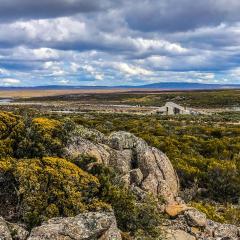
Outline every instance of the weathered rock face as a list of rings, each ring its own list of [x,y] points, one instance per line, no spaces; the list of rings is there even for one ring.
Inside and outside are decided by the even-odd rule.
[[[196,227],[205,227],[207,225],[207,221],[206,214],[200,212],[195,209],[191,209],[184,212],[185,215],[189,226]]]
[[[154,194],[155,196],[160,195],[169,203],[174,202],[179,190],[179,181],[171,163],[167,156],[157,149],[149,146],[146,142],[130,133],[124,132],[116,132],[107,137],[95,131],[91,133],[92,130],[87,130],[81,127],[81,131],[78,131],[76,135],[72,137],[68,147],[66,149],[68,156],[76,156],[80,154],[86,154],[95,157],[99,163],[101,163],[112,166],[119,171],[122,176],[123,181],[128,185],[138,187],[143,190]]]
[[[0,217],[0,239],[8,240],[12,240],[11,234],[8,228],[7,224],[2,217],[1,219]]]
[[[16,224],[10,223],[6,221],[1,217],[0,218],[0,239],[3,240],[26,240],[29,234],[24,228]]]
[[[169,221],[169,225],[168,228],[174,232],[174,231],[179,230],[183,231],[193,236],[198,240],[223,240],[227,239],[234,240],[240,239],[240,230],[237,226],[228,224],[223,224],[212,221],[207,219],[205,215],[197,210],[192,208],[193,209],[188,209],[184,212],[180,213],[176,218]]]
[[[100,144],[96,144],[92,142],[81,137],[76,136],[71,139],[71,145],[70,143],[67,149],[67,155],[72,157],[73,158],[77,157],[80,154],[86,154],[90,156],[95,157],[98,162],[102,164],[109,165],[110,154],[109,147],[106,145]]]
[[[178,178],[169,159],[162,152],[155,148],[150,146],[143,140],[130,133],[120,131],[113,133],[108,137],[95,130],[90,130],[80,126],[80,131],[73,136],[66,150],[69,156],[76,156],[80,154],[85,154],[95,157],[99,163],[111,166],[115,168],[120,173],[122,181],[140,198],[144,198],[147,191],[156,196],[160,195],[165,199],[166,203],[164,210],[171,218],[166,226],[166,239],[173,240],[223,240],[230,239],[234,240],[240,239],[240,231],[237,226],[217,223],[207,219],[206,215],[193,208],[187,206],[179,196],[179,183]],[[37,231],[47,232],[49,227],[59,234],[62,225],[65,220],[61,220],[61,224],[56,223],[52,227],[51,223],[41,226]],[[87,229],[85,230],[88,237],[83,239],[96,239],[90,236]],[[64,234],[64,238],[57,239],[67,239],[68,234]],[[33,238],[29,240],[40,240],[40,238]],[[99,238],[102,239],[111,239],[109,238]]]
[[[31,234],[28,240],[85,240],[89,239],[94,240],[121,240],[120,232],[117,227],[116,220],[113,213],[108,213],[90,212],[88,213],[81,214],[75,217],[61,218],[57,218],[51,219],[47,222],[43,224],[43,225],[32,230]]]
[[[157,196],[158,195],[162,195],[166,201],[170,202],[174,200],[178,193],[179,188],[178,179],[176,174],[169,159],[161,152],[157,149],[149,146],[147,144],[144,140],[140,139],[129,133],[123,132],[117,132],[109,135],[109,143],[110,147],[117,151],[121,152],[126,150],[131,151],[131,159],[129,159],[129,156],[121,163],[126,165],[125,169],[129,171],[126,171],[123,173],[132,175],[130,179],[132,180],[131,184],[138,186],[144,190],[152,193]],[[116,168],[119,168],[120,163],[113,158],[110,163]],[[133,177],[132,172],[133,170],[137,171],[138,178]],[[139,181],[141,178],[141,182]]]

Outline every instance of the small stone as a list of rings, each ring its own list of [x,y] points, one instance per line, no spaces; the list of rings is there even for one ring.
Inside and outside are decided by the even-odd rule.
[[[180,230],[168,230],[166,236],[166,240],[195,240],[197,239],[193,236],[184,231]]]
[[[195,209],[191,209],[186,211],[185,212],[184,214],[189,225],[193,227],[205,227],[207,225],[207,221],[206,214],[202,213]]]
[[[225,224],[215,223],[214,236],[215,237],[220,237],[225,238],[227,237],[231,239],[238,238],[239,240],[238,236],[239,238],[238,231],[238,227],[233,225],[227,224]]]
[[[166,206],[165,211],[170,217],[175,217],[179,215],[190,208],[184,204],[170,204]]]

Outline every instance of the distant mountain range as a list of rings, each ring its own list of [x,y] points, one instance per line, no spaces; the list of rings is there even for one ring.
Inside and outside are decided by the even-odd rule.
[[[125,89],[145,89],[166,90],[205,90],[226,89],[240,89],[240,84],[206,84],[198,83],[178,82],[163,82],[159,83],[156,83],[137,86],[84,86],[74,86],[52,85],[41,86],[29,87],[12,87],[0,86],[0,90],[9,90],[7,91],[16,90],[62,90],[83,89],[120,89],[118,88]]]

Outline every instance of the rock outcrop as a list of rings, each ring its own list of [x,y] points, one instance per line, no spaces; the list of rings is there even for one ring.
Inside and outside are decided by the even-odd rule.
[[[66,150],[67,154],[73,157],[82,154],[90,155],[96,158],[98,162],[114,167],[121,175],[124,182],[131,187],[137,187],[156,196],[161,195],[167,203],[175,202],[175,197],[177,197],[179,190],[179,181],[171,163],[167,156],[157,149],[149,146],[145,141],[127,132],[116,132],[107,137],[95,131],[85,129],[81,127],[73,137],[72,137]]]
[[[61,218],[57,218],[51,219],[39,227],[33,229],[28,240],[83,240],[87,239],[98,240],[111,240],[113,239],[118,240],[122,240],[120,232],[117,227],[116,220],[113,213],[88,212],[88,213],[81,214],[75,217]]]
[[[79,215],[75,217],[61,218],[55,218],[51,219],[44,223],[40,226],[33,229],[30,234],[23,228],[21,226],[7,222],[2,218],[0,218],[0,239],[3,240],[85,240],[89,239],[94,240],[122,240],[121,235],[119,229],[118,231],[116,220],[114,214],[111,212],[87,212]]]
[[[227,239],[232,240],[240,240],[240,228],[234,225],[227,224],[223,224],[215,222],[206,218],[206,215],[201,212],[197,210],[192,208],[187,210],[180,213],[176,218],[169,220],[167,229],[171,231],[175,231],[180,230],[189,234],[194,237],[198,240],[223,240]]]
[[[24,228],[19,225],[11,223],[6,221],[1,217],[0,218],[0,239],[3,240],[26,240],[29,234],[29,232],[24,229]]]
[[[9,229],[8,228],[6,221],[2,218],[0,218],[0,239],[8,240],[12,240],[11,234]]]
[[[143,197],[146,192],[149,192],[156,196],[162,195],[166,203],[165,208],[165,212],[171,217],[167,224],[167,239],[183,240],[217,240],[230,239],[234,240],[240,239],[240,232],[238,226],[217,223],[207,219],[206,215],[193,208],[187,206],[179,196],[179,181],[171,163],[165,154],[153,147],[148,146],[146,142],[130,133],[124,132],[115,132],[107,137],[101,133],[95,130],[91,130],[81,127],[72,138],[66,150],[68,155],[72,156],[76,156],[80,154],[85,154],[95,157],[99,163],[105,164],[114,167],[120,174],[126,185],[136,194]]]
[[[116,132],[107,137],[101,133],[95,130],[90,130],[80,126],[72,136],[66,149],[66,156],[74,158],[83,154],[95,157],[98,163],[114,167],[117,171],[122,181],[141,199],[149,192],[156,196],[161,195],[165,201],[165,206],[159,206],[159,210],[165,211],[170,217],[163,225],[166,232],[166,240],[235,240],[240,239],[240,230],[237,226],[226,224],[221,224],[207,219],[205,214],[193,208],[187,206],[179,196],[179,183],[178,178],[169,159],[159,150],[150,146],[143,140],[130,133],[124,132]],[[35,228],[29,233],[20,225],[10,223],[0,217],[0,239],[9,240],[105,240],[122,240],[121,235],[117,225],[115,217],[112,212],[87,212],[74,217],[60,218],[54,218],[47,221],[40,226]],[[3,193],[9,193],[9,179],[0,175],[0,183]],[[8,212],[14,212],[14,202],[7,207]],[[1,197],[1,199],[5,206],[9,198]]]

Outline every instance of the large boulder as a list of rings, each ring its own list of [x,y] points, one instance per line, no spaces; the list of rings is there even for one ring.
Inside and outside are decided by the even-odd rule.
[[[240,228],[234,225],[228,224],[223,224],[219,223],[209,220],[207,222],[207,227],[208,231],[213,233],[213,236],[217,239],[225,238],[228,239],[240,239]]]
[[[96,158],[97,162],[102,164],[109,165],[110,154],[109,147],[106,146],[106,145],[94,143],[89,140],[83,138],[78,136],[74,136],[70,141],[70,142],[67,148],[66,149],[66,154],[68,157],[75,158],[82,154],[91,156],[95,158]]]
[[[223,240],[227,239],[232,240],[236,240],[240,239],[240,230],[238,226],[227,224],[223,224],[216,222],[207,219],[205,214],[198,211],[197,209],[192,208],[184,211],[174,219],[170,220],[167,224],[168,228],[168,231],[173,231],[180,230],[188,233],[192,236],[199,240]]]
[[[11,234],[9,229],[8,228],[7,224],[3,218],[1,216],[0,218],[0,239],[8,240],[12,240]]]
[[[164,199],[168,202],[174,202],[175,197],[178,195],[179,187],[179,183],[178,178],[169,159],[168,160],[167,156],[157,149],[149,146],[145,141],[129,133],[120,131],[114,133],[109,136],[109,146],[115,150],[120,152],[130,150],[132,154],[130,159],[123,161],[123,164],[127,165],[126,168],[130,166],[131,180],[136,179],[135,183],[132,180],[131,184],[139,185],[139,181],[141,180],[140,188],[155,195],[162,195]],[[111,161],[112,165],[119,169],[119,162],[114,162],[114,157]],[[133,170],[137,170],[134,172],[135,176],[132,175]]]
[[[81,214],[75,217],[61,218],[57,218],[51,219],[45,223],[41,226],[33,229],[30,236],[27,240],[85,240],[89,239],[96,240],[122,240],[120,232],[117,227],[115,216],[112,212],[105,213],[95,212],[89,212],[87,213]]]
[[[24,228],[17,224],[15,224],[8,222],[1,217],[0,218],[0,240],[26,240],[29,234]]]
[[[74,134],[66,150],[68,156],[76,156],[80,154],[86,154],[95,157],[99,163],[105,164],[113,167],[122,175],[122,179],[127,185],[139,187],[146,192],[149,192],[156,196],[160,195],[169,203],[173,203],[178,195],[179,189],[179,183],[178,178],[169,159],[159,150],[150,146],[143,140],[130,133],[121,131],[112,133],[109,137],[106,137],[100,133],[81,127],[81,130]]]
[[[193,209],[192,209],[185,211],[185,215],[189,226],[196,227],[205,227],[207,224],[207,219],[206,214],[203,213],[198,211],[199,210]]]

